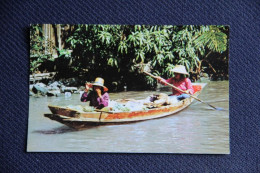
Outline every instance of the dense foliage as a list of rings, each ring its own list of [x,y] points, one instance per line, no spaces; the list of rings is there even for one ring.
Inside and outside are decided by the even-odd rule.
[[[64,49],[58,50],[59,54],[56,60],[56,69],[60,78],[65,77],[73,77],[78,76],[82,81],[87,80],[93,80],[98,76],[105,78],[106,84],[111,88],[118,89],[122,89],[125,84],[131,89],[143,89],[154,88],[156,85],[156,81],[150,77],[140,74],[134,65],[141,63],[150,63],[153,74],[167,78],[173,75],[169,70],[177,64],[185,65],[193,78],[198,79],[202,71],[217,77],[222,76],[228,76],[228,35],[229,31],[227,26],[196,26],[192,25],[184,26],[174,26],[168,25],[160,26],[138,25],[63,25],[64,28],[63,39],[65,43]],[[34,46],[38,42],[33,41],[31,44],[31,56],[34,56],[33,52]],[[41,61],[31,61],[31,63],[41,64]],[[44,56],[35,56],[39,59],[44,59]],[[31,40],[36,34],[31,31],[32,35]],[[71,55],[69,50],[72,50]]]
[[[38,70],[38,67],[48,60],[53,61],[54,61],[54,58],[52,56],[51,52],[55,47],[51,41],[47,38],[44,37],[42,33],[42,29],[41,25],[37,24],[38,25],[31,25],[30,32],[30,72],[33,73]]]

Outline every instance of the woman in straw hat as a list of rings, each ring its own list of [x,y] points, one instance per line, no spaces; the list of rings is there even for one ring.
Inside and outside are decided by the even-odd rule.
[[[188,73],[186,70],[185,66],[181,65],[177,65],[170,71],[174,72],[174,77],[170,78],[166,80],[160,77],[158,77],[158,79],[161,84],[165,84],[165,82],[169,83],[175,86],[184,91],[186,92],[184,93],[183,93],[173,88],[172,90],[172,94],[169,96],[177,96],[178,101],[179,100],[182,100],[186,98],[191,97],[187,94],[193,94],[194,92],[190,79],[187,77],[184,76],[189,74]]]
[[[85,90],[81,97],[81,101],[84,102],[90,101],[90,106],[93,106],[98,109],[102,109],[104,107],[108,106],[109,100],[109,94],[107,93],[108,89],[108,88],[104,86],[104,79],[99,77],[98,76],[95,80],[95,82],[91,84],[92,83],[86,83],[85,87],[87,88]],[[93,88],[92,91],[89,92],[90,87],[91,88]]]

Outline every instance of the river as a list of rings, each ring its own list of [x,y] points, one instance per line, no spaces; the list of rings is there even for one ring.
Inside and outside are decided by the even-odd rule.
[[[75,130],[57,122],[44,117],[43,113],[50,113],[47,104],[58,105],[71,105],[87,104],[79,101],[80,94],[74,94],[69,98],[65,98],[63,94],[61,97],[39,97],[41,98],[30,97],[28,137],[27,142],[27,152],[105,152],[148,153],[184,153],[217,154],[227,154],[230,152],[229,145],[229,81],[210,81],[199,96],[200,99],[217,107],[225,108],[221,111],[214,110],[205,104],[195,101],[187,108],[176,114],[162,118],[144,121],[135,123],[118,125],[106,125],[90,127],[83,130]],[[110,93],[110,99],[125,98],[131,98],[140,99],[155,93],[154,91],[126,91],[128,92]]]

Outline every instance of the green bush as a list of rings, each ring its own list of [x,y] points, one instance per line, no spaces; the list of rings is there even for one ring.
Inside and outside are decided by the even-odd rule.
[[[201,74],[203,62],[209,73],[212,68],[217,74],[218,70],[209,62],[220,63],[228,64],[228,26],[196,26],[192,25],[184,26],[178,26],[164,25],[160,26],[138,25],[70,25],[70,32],[66,39],[66,45],[63,50],[58,51],[64,53],[58,58],[63,58],[68,50],[72,50],[71,56],[67,56],[67,59],[70,59],[67,64],[60,72],[61,76],[69,71],[72,76],[79,76],[84,81],[90,81],[99,76],[105,78],[107,86],[118,89],[123,89],[123,85],[127,85],[129,89],[151,89],[156,87],[156,81],[152,78],[139,73],[135,65],[141,63],[149,63],[152,69],[153,74],[167,78],[173,75],[169,70],[177,64],[184,65],[190,73]],[[223,71],[220,66],[218,71]]]

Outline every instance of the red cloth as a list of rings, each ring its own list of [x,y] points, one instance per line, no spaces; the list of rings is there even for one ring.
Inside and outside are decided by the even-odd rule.
[[[191,81],[189,78],[185,78],[179,81],[175,80],[175,78],[171,77],[173,78],[170,78],[166,80],[162,80],[160,83],[165,84],[163,85],[167,85],[163,82],[165,81],[179,88],[184,91],[188,90],[189,88],[191,92],[191,94],[194,94],[194,90],[192,86]],[[179,91],[174,89],[173,87],[172,89],[172,95],[180,95],[183,93]]]
[[[195,94],[196,92],[201,90],[202,89],[201,85],[193,85],[193,89]]]

